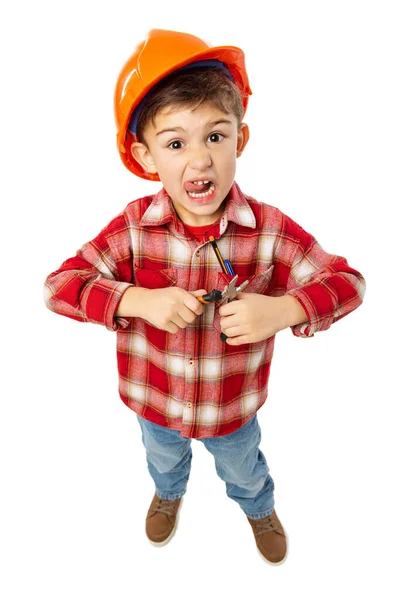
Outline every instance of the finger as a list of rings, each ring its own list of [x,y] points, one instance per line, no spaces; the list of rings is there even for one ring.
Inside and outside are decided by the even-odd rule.
[[[231,328],[240,325],[240,323],[236,317],[235,315],[225,317],[221,317],[220,321],[220,325],[221,329],[225,332],[228,328]]]
[[[229,316],[235,314],[237,311],[237,305],[236,301],[232,301],[223,305],[219,308],[219,314],[222,316]]]
[[[187,327],[188,323],[185,319],[183,319],[181,315],[178,313],[171,318],[171,322],[178,326],[178,327],[182,329]]]
[[[179,332],[179,327],[174,323],[171,320],[163,329],[168,332],[173,334],[177,333],[178,330]]]
[[[185,306],[181,306],[183,307],[179,309],[178,313],[181,318],[187,323],[185,324],[191,323],[195,320],[197,315],[191,310]]]
[[[230,338],[236,337],[244,334],[243,330],[240,326],[236,326],[222,327],[221,325],[221,331]]]
[[[251,340],[250,340],[248,335],[239,335],[241,336],[232,337],[228,337],[226,341],[227,344],[233,346],[237,346],[243,344],[251,343]]]
[[[194,292],[190,292],[185,296],[184,301],[185,306],[191,310],[195,314],[199,315],[203,313],[205,305],[200,302],[195,296],[200,296],[207,293],[206,290],[197,290]]]

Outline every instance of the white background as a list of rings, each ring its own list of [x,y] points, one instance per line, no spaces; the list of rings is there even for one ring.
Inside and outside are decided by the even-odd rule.
[[[191,2],[55,1],[15,2],[1,14],[1,247],[2,357],[0,435],[1,467],[0,596],[6,600],[37,598],[46,599],[217,598],[316,599],[399,598],[398,567],[399,506],[398,379],[398,260],[397,255],[399,183],[399,22],[397,2],[372,1]],[[235,45],[244,49],[253,94],[246,117],[252,135],[238,166],[236,179],[243,191],[282,210],[315,235],[326,251],[342,255],[368,280],[364,304],[354,313],[311,339],[297,339],[287,330],[277,335],[268,400],[258,414],[263,433],[262,446],[275,481],[276,510],[290,538],[289,557],[281,567],[270,567],[257,552],[250,527],[240,508],[225,495],[225,486],[215,472],[213,460],[200,441],[194,441],[192,471],[176,535],[168,546],[154,549],[145,538],[144,519],[154,491],[135,415],[118,398],[114,334],[99,326],[79,323],[47,311],[42,298],[43,280],[135,198],[157,191],[161,185],[136,178],[124,168],[116,150],[113,105],[114,87],[120,68],[152,27],[190,32],[215,45]]]

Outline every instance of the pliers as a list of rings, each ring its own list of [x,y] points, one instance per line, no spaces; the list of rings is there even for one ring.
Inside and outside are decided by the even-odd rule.
[[[228,285],[226,285],[223,291],[218,290],[214,289],[209,293],[202,296],[198,296],[197,299],[204,304],[212,303],[227,299],[229,302],[235,299],[236,295],[240,292],[246,287],[249,282],[248,280],[244,281],[241,285],[236,287],[236,283],[239,275],[235,275]]]
[[[235,286],[239,275],[235,275],[228,285],[227,284],[222,292],[218,290],[214,289],[209,293],[202,296],[198,296],[197,299],[204,304],[212,303],[227,299],[227,302],[230,302],[236,299],[237,294],[242,291],[248,285],[249,281],[247,280],[242,283],[238,286]],[[226,341],[227,337],[222,331],[220,336],[222,341]]]

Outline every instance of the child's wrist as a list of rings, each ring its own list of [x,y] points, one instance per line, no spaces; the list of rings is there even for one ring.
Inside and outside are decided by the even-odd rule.
[[[281,297],[283,303],[284,311],[285,327],[289,327],[304,323],[308,321],[308,317],[299,301],[294,297],[288,294]]]
[[[145,303],[145,298],[147,289],[132,285],[126,289],[121,298],[115,314],[116,317],[141,317]]]

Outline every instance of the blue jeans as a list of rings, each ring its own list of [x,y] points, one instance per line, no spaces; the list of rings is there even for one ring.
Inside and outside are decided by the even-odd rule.
[[[232,433],[223,436],[198,439],[214,457],[217,474],[225,482],[227,496],[237,502],[248,517],[258,519],[268,516],[274,511],[274,483],[270,475],[265,456],[258,447],[261,439],[261,431],[255,414],[245,425]],[[148,469],[155,483],[157,496],[167,500],[173,500],[181,497],[185,494],[190,472],[192,455],[191,438],[183,438],[178,431],[157,425],[137,415],[142,432],[142,440],[146,449]]]

